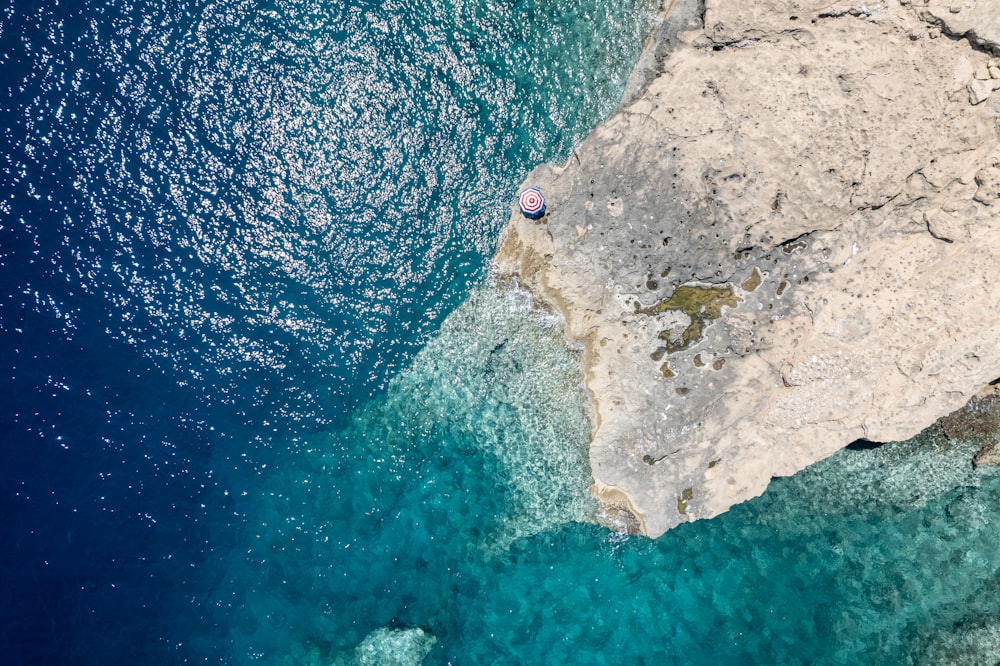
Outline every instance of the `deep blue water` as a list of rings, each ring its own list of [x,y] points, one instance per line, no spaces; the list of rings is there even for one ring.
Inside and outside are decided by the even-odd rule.
[[[495,284],[486,271],[518,184],[535,163],[563,160],[577,141],[614,107],[640,48],[650,8],[640,0],[417,2],[15,2],[0,8],[0,429],[2,515],[0,655],[9,664],[482,663],[994,663],[1000,659],[1000,481],[968,467],[974,444],[947,442],[936,434],[870,451],[845,451],[716,520],[683,526],[656,541],[616,535],[591,523],[586,450],[589,428],[577,354],[561,341],[558,322],[510,285]]]

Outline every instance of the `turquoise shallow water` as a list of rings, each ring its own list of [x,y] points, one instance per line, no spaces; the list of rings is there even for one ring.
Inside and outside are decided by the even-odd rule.
[[[1000,660],[1000,482],[969,467],[973,444],[949,442],[932,432],[913,442],[839,454],[717,519],[683,526],[655,541],[613,534],[594,524],[586,454],[589,425],[577,351],[564,346],[559,321],[514,285],[494,284],[486,269],[519,183],[533,164],[566,158],[577,141],[614,106],[639,50],[649,8],[644,2],[310,2],[87,0],[76,3],[17,2],[0,9],[0,214],[0,422],[2,515],[0,655],[10,664],[483,664],[994,663]]]
[[[284,526],[278,531],[255,527],[260,535],[229,585],[248,594],[246,624],[231,638],[240,651],[287,654],[287,663],[350,663],[364,637],[395,629],[393,648],[380,643],[383,657],[428,653],[426,663],[630,664],[634,663],[987,664],[1000,653],[997,529],[1000,476],[976,473],[969,463],[979,444],[948,441],[938,430],[872,450],[846,450],[792,478],[776,480],[767,494],[716,519],[681,526],[657,540],[614,534],[587,522],[594,509],[587,499],[586,422],[578,367],[560,341],[552,317],[532,311],[524,293],[478,287],[407,370],[391,383],[385,396],[360,410],[344,432],[311,441],[287,477],[275,478],[262,521]],[[268,626],[260,618],[280,618]]]

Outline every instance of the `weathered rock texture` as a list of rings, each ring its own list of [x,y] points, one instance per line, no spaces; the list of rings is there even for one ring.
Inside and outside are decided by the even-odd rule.
[[[972,460],[974,467],[993,467],[1000,466],[1000,440],[995,439],[1000,433],[1000,385],[995,383],[986,387],[969,401],[963,408],[941,418],[939,422],[944,434],[951,439],[988,441]]]
[[[683,521],[709,517],[762,492],[773,476],[790,474],[860,438],[881,441],[906,439],[964,404],[1000,372],[1000,131],[1000,69],[992,54],[1000,51],[1000,6],[982,0],[887,2],[869,6],[800,0],[774,0],[751,3],[709,0],[700,29],[683,33],[675,49],[660,49],[647,85],[583,142],[565,166],[537,168],[527,180],[547,194],[549,214],[539,223],[514,215],[496,261],[565,315],[567,335],[584,343],[587,384],[594,399],[595,427],[591,450],[595,494],[609,506],[631,510],[643,532],[655,536]]]

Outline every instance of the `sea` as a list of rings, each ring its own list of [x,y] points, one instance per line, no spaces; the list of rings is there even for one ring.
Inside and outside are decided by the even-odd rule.
[[[907,442],[851,447],[793,477],[774,480],[766,494],[715,519],[682,525],[655,540],[600,527],[589,492],[590,411],[578,349],[563,339],[561,319],[489,269],[520,184],[536,164],[564,162],[578,142],[616,107],[659,7],[640,0],[10,0],[0,8],[0,662],[7,665],[342,664],[994,664],[1000,661],[1000,477],[970,467],[978,443],[950,440],[934,428]]]

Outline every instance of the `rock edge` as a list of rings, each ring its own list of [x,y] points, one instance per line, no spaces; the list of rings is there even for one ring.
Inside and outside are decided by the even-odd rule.
[[[709,0],[696,30],[659,29],[619,110],[588,137],[562,167],[540,166],[525,181],[545,191],[550,212],[538,223],[513,214],[495,263],[565,315],[567,337],[583,343],[586,381],[596,413],[590,454],[596,497],[633,529],[655,537],[681,522],[713,516],[764,491],[771,477],[793,473],[858,439],[905,440],[965,403],[1000,373],[1000,293],[993,276],[1000,263],[1000,132],[1000,61],[1000,7],[970,0],[952,7],[933,0],[862,5],[778,0],[745,5]],[[697,4],[678,1],[676,26],[701,17]]]

